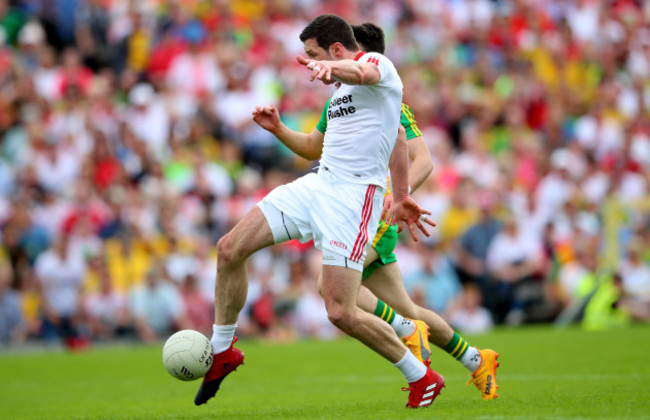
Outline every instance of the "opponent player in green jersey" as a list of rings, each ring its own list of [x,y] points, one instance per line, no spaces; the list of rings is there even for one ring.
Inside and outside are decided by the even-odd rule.
[[[429,340],[462,363],[473,374],[468,384],[473,382],[481,392],[484,400],[497,398],[496,370],[498,354],[490,349],[480,350],[472,346],[459,335],[435,312],[419,306],[412,301],[404,287],[394,250],[397,242],[398,227],[381,220],[371,247],[366,248],[367,254],[363,271],[364,287],[360,287],[357,303],[360,308],[376,315],[389,323],[411,351],[427,365],[430,359]],[[319,159],[327,126],[329,102],[325,105],[319,122],[311,133],[299,133],[286,127],[280,120],[278,112],[273,106],[259,108],[254,115],[255,122],[274,134],[293,151],[304,158],[314,160]],[[409,106],[403,103],[401,121],[403,126],[408,146],[409,165],[408,174],[410,192],[417,190],[431,173],[433,167],[428,149]],[[359,46],[365,51],[384,52],[384,38],[382,29],[371,23],[352,25]],[[387,193],[386,200],[390,207],[391,195]]]

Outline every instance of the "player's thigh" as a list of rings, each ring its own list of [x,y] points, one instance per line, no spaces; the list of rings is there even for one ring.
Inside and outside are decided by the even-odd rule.
[[[356,306],[357,296],[361,281],[361,272],[354,269],[340,266],[330,265],[323,265],[321,274],[319,288],[326,305],[328,311],[328,315],[336,317],[341,315],[339,311],[347,312],[353,310]]]
[[[258,206],[254,206],[233,228],[230,232],[219,241],[218,250],[219,254],[223,257],[244,258],[261,249],[274,244],[274,240],[273,235],[264,215]]]
[[[369,245],[369,246],[366,247],[366,257],[364,263],[364,268],[366,267],[377,260],[379,256],[377,252],[373,247]]]
[[[408,294],[404,285],[400,271],[397,263],[390,263],[380,267],[369,277],[363,283],[374,295],[392,307],[400,314],[407,317],[416,317],[417,313],[417,307]]]

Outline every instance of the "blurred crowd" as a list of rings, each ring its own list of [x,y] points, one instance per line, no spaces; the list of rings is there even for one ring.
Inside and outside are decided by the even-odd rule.
[[[431,238],[415,242],[403,235],[396,251],[407,289],[417,302],[440,313],[461,331],[480,334],[499,324],[582,320],[587,328],[604,328],[650,317],[650,2],[635,0],[331,0],[0,0],[0,343],[21,343],[25,338],[66,343],[71,349],[87,347],[92,340],[132,337],[155,342],[179,327],[210,332],[216,265],[215,242],[271,189],[311,170],[317,164],[299,159],[250,119],[255,105],[276,104],[289,127],[311,132],[331,91],[309,79],[294,57],[303,51],[297,34],[318,13],[336,13],[355,24],[371,21],[386,30],[387,56],[396,64],[404,82],[404,101],[411,106],[434,160],[434,174],[414,196],[438,224]],[[279,339],[335,336],[315,286],[320,256],[308,246],[290,243],[260,252],[249,261],[250,291],[238,334]]]

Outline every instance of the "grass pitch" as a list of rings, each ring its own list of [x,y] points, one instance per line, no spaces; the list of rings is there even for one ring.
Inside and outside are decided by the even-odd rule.
[[[469,374],[462,366],[441,350],[433,350],[432,366],[444,376],[448,386],[429,409],[408,410],[404,407],[408,394],[399,390],[405,385],[399,371],[354,340],[344,339],[324,343],[311,341],[283,344],[243,341],[238,343],[246,355],[246,363],[225,380],[216,398],[204,406],[194,407],[193,400],[198,382],[182,383],[168,375],[161,363],[162,345],[95,349],[86,353],[43,352],[26,354],[0,354],[0,418],[7,419],[54,418],[115,419],[157,418],[204,419],[209,418],[248,419],[287,418],[306,419],[469,418],[650,418],[650,365],[647,361],[650,326],[636,326],[624,329],[602,332],[585,332],[577,329],[557,330],[547,327],[499,330],[488,335],[465,338],[472,344],[499,351],[501,366],[498,371],[499,399],[485,402],[473,386],[464,386]]]

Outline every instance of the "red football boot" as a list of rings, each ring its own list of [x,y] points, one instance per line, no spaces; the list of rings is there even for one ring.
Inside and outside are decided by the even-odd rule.
[[[235,336],[229,348],[223,352],[214,355],[212,366],[205,376],[201,385],[195,397],[195,405],[200,405],[204,404],[216,394],[220,387],[221,382],[225,379],[227,375],[236,370],[237,367],[243,364],[244,354],[240,349],[232,347],[237,340]]]
[[[408,403],[407,402],[406,407],[413,408],[425,407],[431,405],[439,394],[445,385],[444,378],[439,374],[427,367],[427,372],[424,377],[415,382],[410,383],[409,386],[401,389],[405,391],[410,391]]]

